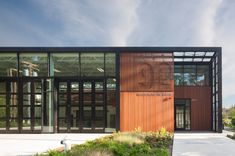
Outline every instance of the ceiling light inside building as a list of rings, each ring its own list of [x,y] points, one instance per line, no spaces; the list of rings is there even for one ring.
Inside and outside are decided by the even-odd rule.
[[[96,69],[100,72],[104,72],[104,69],[100,68],[98,68]]]

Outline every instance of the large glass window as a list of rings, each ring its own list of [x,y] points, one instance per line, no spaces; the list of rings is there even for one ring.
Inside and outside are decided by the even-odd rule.
[[[10,53],[1,53],[0,56],[0,76],[8,76],[12,77],[17,76],[17,55],[16,53],[10,54],[12,53],[8,54]]]
[[[174,74],[174,82],[176,86],[182,86],[180,85],[191,86],[196,86],[194,85],[201,86],[208,86],[209,84],[209,65],[175,65]]]
[[[79,76],[80,67],[79,62],[79,53],[65,53],[61,54],[57,53],[53,53],[52,55],[51,53],[50,65],[51,63],[50,67],[51,71],[50,75],[53,76]]]
[[[104,53],[81,53],[81,76],[104,76]]]
[[[115,76],[115,63],[116,65],[115,58],[115,53],[106,53],[105,56],[105,72],[107,76]]]
[[[20,63],[20,75],[25,76],[30,76],[34,77],[41,76],[48,76],[47,59],[47,53],[39,54],[26,53],[22,53],[21,55],[20,53],[20,59],[19,57]]]
[[[192,86],[196,85],[196,66],[194,65],[185,65],[184,68],[184,85],[187,85]]]
[[[107,132],[112,132],[116,130],[116,91],[115,93],[116,89],[116,79],[108,79],[107,82],[107,126],[105,130]]]
[[[5,130],[8,124],[9,130],[17,130],[18,126],[17,128],[18,109],[18,105],[17,86],[17,82],[6,82],[2,81],[4,82],[0,82],[0,129],[4,128],[3,129]]]
[[[174,75],[174,79],[175,85],[183,85],[184,80],[183,77],[184,79],[183,70],[183,65],[175,65]]]
[[[197,67],[197,85],[201,85],[201,86],[205,85],[209,85],[209,66],[205,65],[201,65]]]

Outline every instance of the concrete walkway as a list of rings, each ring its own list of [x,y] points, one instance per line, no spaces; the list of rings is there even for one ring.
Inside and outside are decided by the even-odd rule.
[[[177,131],[174,135],[173,154],[173,156],[235,156],[235,141],[226,137],[226,133],[181,133],[177,133]]]
[[[54,149],[63,146],[59,143],[63,138],[67,136],[68,139],[71,139],[71,143],[74,144],[79,144],[83,143],[88,140],[92,140],[99,137],[104,136],[109,134],[0,134],[0,156],[29,156],[34,155],[37,153],[41,153],[46,151],[50,149]]]

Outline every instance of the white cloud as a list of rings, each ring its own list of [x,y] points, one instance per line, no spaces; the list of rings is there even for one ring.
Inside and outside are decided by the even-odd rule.
[[[138,26],[129,37],[128,43],[132,45],[151,45],[160,46],[164,45],[175,46],[214,46],[215,31],[214,28],[214,21],[216,14],[218,8],[222,1],[220,0],[205,0],[201,1],[195,0],[188,1],[188,0],[175,1],[167,0],[157,0],[155,1],[142,1],[137,10],[138,20]]]
[[[235,59],[235,31],[235,21],[234,17],[235,13],[234,6],[235,8],[235,1],[228,1],[224,0],[222,4],[220,5],[215,22],[216,35],[215,40],[216,43],[221,45],[223,49],[222,48],[223,60],[223,97],[226,98],[230,96],[235,96],[235,90],[234,92],[235,84],[235,64],[233,63]],[[235,101],[230,102],[234,102],[230,104],[235,104]]]
[[[95,46],[223,46],[223,97],[227,98],[235,95],[234,89],[235,87],[235,75],[234,71],[235,67],[234,61],[235,37],[235,21],[234,17],[235,13],[235,1],[221,0],[174,0],[101,0],[97,1],[91,0],[82,1],[72,0],[59,0],[41,1],[36,0],[28,2],[38,7],[39,11],[40,17],[36,18],[30,16],[22,10],[16,10],[12,11],[2,7],[0,9],[0,45],[3,46]]]
[[[116,0],[112,1],[108,0],[98,1],[92,1],[90,0],[82,2],[74,1],[70,0],[66,1],[58,1],[54,0],[49,2],[47,1],[40,1],[39,5],[40,4],[44,10],[46,14],[48,14],[51,19],[55,19],[59,21],[63,28],[61,33],[68,38],[70,38],[71,44],[76,45],[121,45],[125,46],[127,38],[132,31],[136,25],[136,9],[138,5],[138,0],[134,0],[130,1],[126,0]]]

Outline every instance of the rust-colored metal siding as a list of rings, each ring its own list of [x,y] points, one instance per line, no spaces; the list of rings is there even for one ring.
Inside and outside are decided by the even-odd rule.
[[[168,128],[166,129],[173,132],[174,128],[174,95],[173,66],[173,62],[172,53],[122,53],[120,56],[120,118],[120,131],[130,131],[136,128],[140,127],[144,131],[154,131],[158,130],[162,127]]]
[[[144,131],[156,131],[160,129],[161,127],[165,127],[167,130],[172,131],[174,130],[174,112],[173,101],[174,103],[173,93],[160,93],[152,92],[128,92],[124,93],[121,93],[120,108],[121,119],[120,120],[121,131],[129,131],[139,127]]]
[[[211,87],[207,86],[185,86],[183,87],[175,87],[175,98],[190,98],[191,100],[191,130],[199,130],[204,131],[211,130]]]

